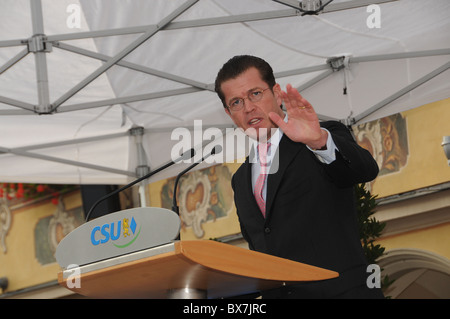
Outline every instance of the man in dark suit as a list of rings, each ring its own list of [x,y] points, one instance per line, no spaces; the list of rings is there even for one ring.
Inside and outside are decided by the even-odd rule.
[[[299,284],[261,293],[266,298],[383,298],[380,289],[367,287],[367,264],[359,238],[353,189],[354,184],[372,180],[378,175],[378,167],[370,153],[357,145],[345,125],[333,121],[320,123],[312,105],[288,84],[285,93],[275,81],[271,66],[260,58],[249,56],[236,56],[228,61],[219,72],[216,79],[216,90],[227,113],[238,127],[244,130],[258,145],[234,175],[232,181],[235,203],[243,236],[248,242],[250,249],[339,272],[339,278],[324,281]],[[283,101],[286,108],[286,115],[281,108]]]

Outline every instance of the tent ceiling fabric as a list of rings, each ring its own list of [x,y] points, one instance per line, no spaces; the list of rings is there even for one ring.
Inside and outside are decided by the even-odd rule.
[[[78,0],[3,0],[0,15],[0,181],[7,182],[98,184],[124,184],[136,177],[136,166],[146,164],[153,170],[169,161],[174,145],[180,142],[171,135],[178,128],[191,128],[201,123],[203,131],[196,135],[192,132],[193,146],[199,147],[208,142],[201,133],[210,127],[224,129],[232,125],[212,88],[217,71],[231,57],[240,53],[261,56],[271,64],[282,87],[290,82],[312,103],[321,119],[336,119],[350,124],[361,123],[450,97],[450,2],[446,0],[425,1],[415,0],[379,1],[378,12],[368,10],[369,1],[332,1],[319,15],[305,15],[288,5],[297,1],[243,0]],[[138,158],[136,138],[128,133],[134,125],[146,129],[142,141],[145,158]],[[183,169],[175,166],[152,178],[157,179],[175,175]],[[332,68],[330,59],[336,57],[342,68]],[[367,23],[378,17],[380,25],[373,28]],[[339,10],[343,6],[356,8]]]

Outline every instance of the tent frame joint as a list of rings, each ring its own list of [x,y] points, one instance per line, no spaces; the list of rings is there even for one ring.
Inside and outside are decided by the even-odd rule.
[[[302,16],[309,15],[317,15],[323,11],[325,7],[329,5],[333,0],[299,0],[272,0],[274,1],[292,8],[297,10],[298,15]]]
[[[344,56],[340,56],[336,57],[331,57],[326,60],[328,61],[326,61],[334,72],[338,71],[345,68],[346,66],[345,59],[347,58]]]
[[[46,35],[41,34],[37,34],[35,35],[34,35],[27,41],[28,51],[29,52],[35,53],[40,52],[45,52],[47,53],[52,52],[52,43],[47,41],[47,39]]]
[[[133,136],[135,141],[137,153],[137,160],[138,162],[135,170],[136,176],[140,177],[139,178],[144,176],[150,172],[150,167],[148,166],[147,159],[143,145],[143,136],[145,132],[144,127],[138,126],[129,129],[129,132],[130,136]]]
[[[357,122],[355,117],[350,117],[351,116],[347,117],[348,118],[342,120],[343,124],[344,124],[348,127],[350,127],[356,124],[356,122]]]
[[[142,136],[144,133],[144,127],[138,126],[140,127],[133,127],[129,129],[129,134],[132,136]]]

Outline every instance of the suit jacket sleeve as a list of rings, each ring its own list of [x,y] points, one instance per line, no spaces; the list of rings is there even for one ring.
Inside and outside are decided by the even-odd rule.
[[[379,170],[378,165],[372,156],[369,151],[359,146],[354,139],[348,128],[343,123],[332,121],[320,123],[325,128],[330,132],[336,146],[339,151],[336,151],[336,160],[329,164],[323,164],[323,167],[326,173],[335,184],[341,187],[348,187],[358,183],[369,182],[377,177]]]

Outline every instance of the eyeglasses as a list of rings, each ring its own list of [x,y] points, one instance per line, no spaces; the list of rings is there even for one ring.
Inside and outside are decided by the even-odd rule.
[[[256,89],[249,91],[247,97],[244,98],[235,98],[231,100],[227,108],[231,111],[237,111],[241,110],[244,106],[244,100],[247,98],[252,102],[256,102],[260,101],[263,97],[264,90],[265,91],[269,89],[270,88],[265,88],[267,89]]]

